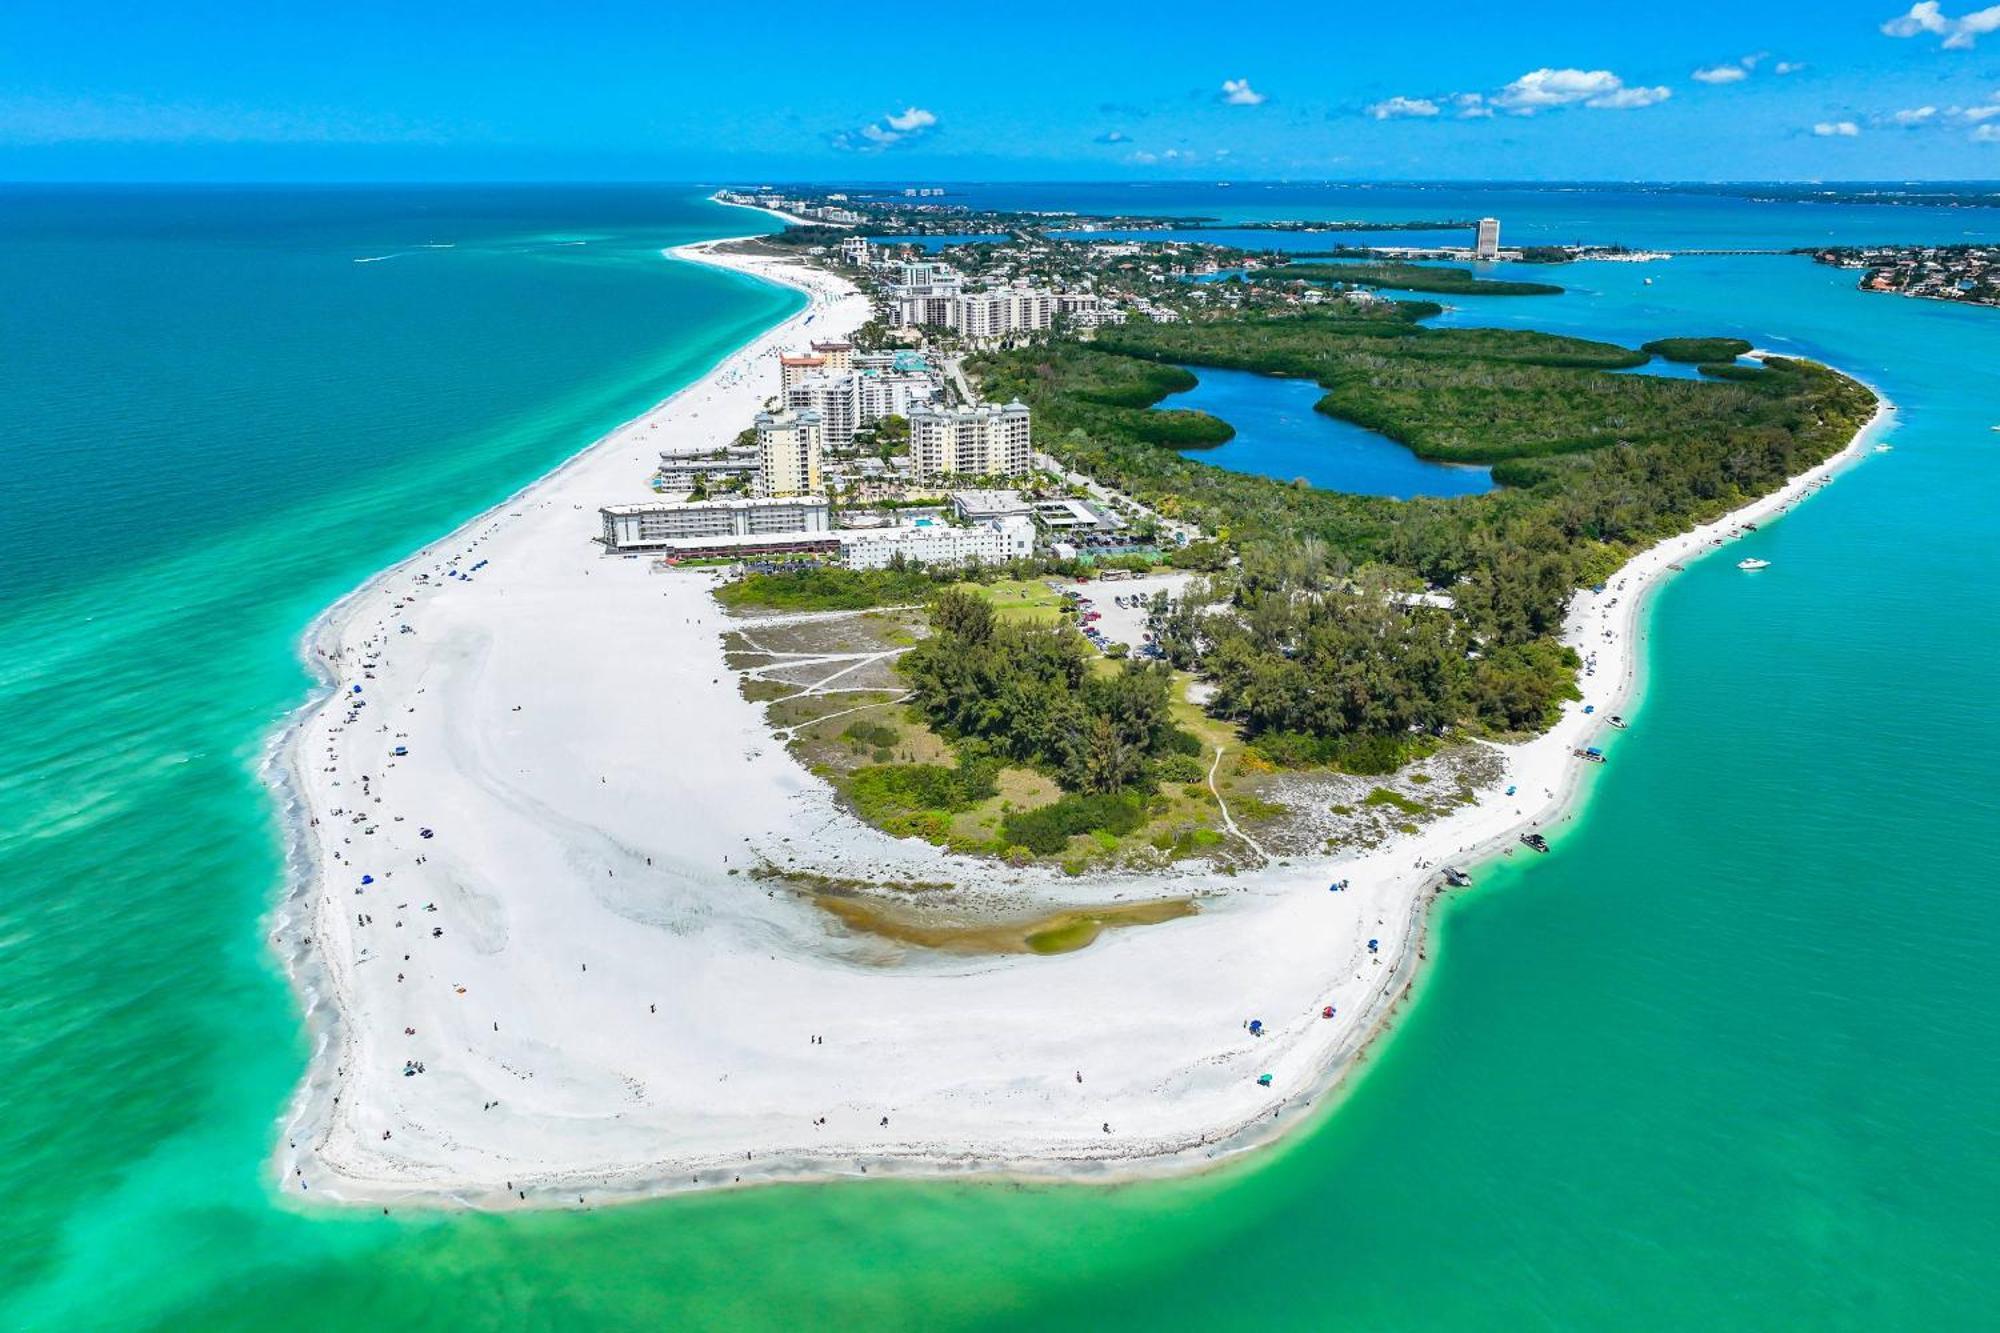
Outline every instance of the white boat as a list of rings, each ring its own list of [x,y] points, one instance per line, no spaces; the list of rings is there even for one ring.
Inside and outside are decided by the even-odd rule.
[[[1748,558],[1738,562],[1737,569],[1748,571],[1762,570],[1769,567],[1770,561],[1752,558]]]
[[[1874,451],[1880,453],[1893,451],[1893,446],[1886,443],[1881,443],[1874,446]]]

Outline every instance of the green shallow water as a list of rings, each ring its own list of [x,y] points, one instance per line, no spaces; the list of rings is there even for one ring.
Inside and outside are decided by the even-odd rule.
[[[492,502],[792,307],[787,295],[659,261],[658,247],[732,224],[676,191],[408,192],[38,199],[33,235],[7,210],[5,343],[0,448],[13,484],[0,494],[0,1077],[0,1322],[24,1326],[797,1327],[1980,1327],[1988,1322],[1991,1255],[2000,1251],[2000,1045],[1991,960],[2000,944],[2000,714],[1990,698],[2000,609],[1990,572],[2000,513],[2000,314],[1860,295],[1841,274],[1783,258],[1698,259],[1567,271],[1569,296],[1456,311],[1464,322],[1519,322],[1628,340],[1711,331],[1822,356],[1877,383],[1903,406],[1891,454],[1871,456],[1797,511],[1676,579],[1648,612],[1647,695],[1553,856],[1494,865],[1442,911],[1421,996],[1332,1111],[1282,1146],[1205,1177],[1107,1188],[887,1182],[774,1188],[570,1214],[474,1217],[302,1212],[263,1183],[275,1121],[307,1056],[290,996],[257,930],[282,874],[282,842],[256,774],[272,723],[306,696],[295,637],[312,615],[368,573]],[[460,242],[402,289],[352,287],[409,261],[348,262],[432,238]],[[1825,230],[1812,209],[1757,213],[1775,243]],[[1678,204],[1657,204],[1660,229],[1691,225]],[[1774,562],[1754,578],[1732,568],[1749,552]]]

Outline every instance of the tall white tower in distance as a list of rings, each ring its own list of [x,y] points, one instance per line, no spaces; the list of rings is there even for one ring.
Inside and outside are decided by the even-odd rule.
[[[1500,226],[1498,219],[1486,216],[1478,221],[1475,255],[1480,260],[1492,260],[1498,257]]]

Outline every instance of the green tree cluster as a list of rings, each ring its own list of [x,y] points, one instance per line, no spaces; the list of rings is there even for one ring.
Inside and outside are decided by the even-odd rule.
[[[947,589],[931,604],[931,636],[903,655],[898,668],[912,687],[914,700],[932,726],[947,736],[975,743],[985,752],[1052,773],[1065,788],[1083,793],[1106,793],[1147,785],[1152,759],[1197,745],[1171,722],[1168,671],[1155,665],[1127,662],[1117,672],[1102,676],[1090,670],[1088,645],[1069,627],[999,620],[987,598],[963,589]]]

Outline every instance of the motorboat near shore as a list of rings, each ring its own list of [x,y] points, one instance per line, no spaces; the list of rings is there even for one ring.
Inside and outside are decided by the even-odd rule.
[[[1606,720],[1607,724],[1615,729],[1622,730],[1626,729],[1628,724],[1624,718],[1620,715],[1611,715]]]
[[[1447,884],[1453,887],[1466,887],[1472,885],[1472,879],[1465,871],[1453,866],[1445,866],[1442,872],[1443,877]]]
[[[1753,558],[1747,558],[1737,563],[1738,570],[1753,571],[1765,569],[1770,566],[1770,562],[1765,560]]]
[[[1531,832],[1520,836],[1519,840],[1522,844],[1539,853],[1546,853],[1550,851],[1550,845],[1545,837],[1539,833]]]
[[[1608,761],[1601,748],[1592,746],[1573,750],[1573,757],[1592,763],[1602,764]]]

